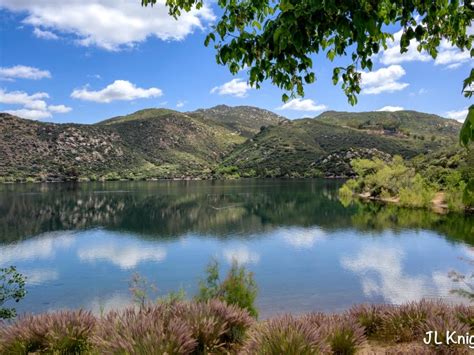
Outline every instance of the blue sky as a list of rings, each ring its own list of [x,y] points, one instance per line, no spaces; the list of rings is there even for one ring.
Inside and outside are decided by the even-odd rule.
[[[331,84],[332,66],[349,62],[344,58],[331,63],[321,56],[314,59],[317,82],[306,87],[306,96],[283,105],[281,101],[282,91],[266,82],[258,91],[247,86],[245,70],[233,77],[225,67],[215,64],[214,49],[204,47],[203,42],[210,25],[215,21],[218,11],[213,4],[206,5],[203,10],[185,14],[178,22],[169,17],[163,7],[141,8],[138,0],[0,0],[0,109],[22,117],[60,123],[67,122],[89,123],[151,107],[164,107],[181,111],[189,111],[221,104],[234,105],[252,105],[268,109],[290,118],[315,116],[325,110],[361,111],[411,109],[463,120],[470,101],[461,95],[461,83],[474,63],[467,52],[463,53],[443,41],[436,61],[412,48],[404,55],[399,54],[397,29],[394,29],[395,40],[386,51],[377,56],[372,74],[363,73],[363,90],[356,107],[350,106],[340,88]]]

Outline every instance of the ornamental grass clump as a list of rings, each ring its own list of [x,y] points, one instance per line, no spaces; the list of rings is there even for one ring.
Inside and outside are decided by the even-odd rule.
[[[249,335],[249,337],[244,346],[242,353],[247,354],[278,355],[282,354],[291,355],[302,355],[327,354],[329,350],[324,337],[319,328],[314,326],[309,322],[303,320],[290,315],[286,315],[266,321],[255,326]]]
[[[96,327],[96,318],[89,312],[81,310],[77,311],[62,311],[37,315],[29,315],[21,317],[12,325],[3,325],[0,329],[0,354],[19,354],[42,353],[65,354],[77,354],[86,353],[91,347],[90,339]]]
[[[205,302],[196,302],[182,303],[177,306],[177,317],[181,318],[189,325],[194,338],[197,342],[197,351],[200,353],[235,350],[239,348],[245,337],[246,332],[254,322],[248,311],[240,308],[234,305],[229,305],[224,302],[217,300],[212,300]]]
[[[192,330],[189,324],[181,318],[175,316],[175,307],[167,307],[159,305],[155,306],[143,307],[139,309],[133,308],[129,308],[119,312],[114,311],[110,312],[100,320],[97,333],[93,338],[93,342],[95,347],[100,354],[151,354],[155,353],[164,354],[189,354],[196,348],[197,343],[193,336]]]
[[[366,342],[366,338],[364,334],[365,330],[363,326],[358,323],[350,314],[342,314],[340,315],[336,315],[328,316],[326,321],[321,326],[321,332],[324,334],[326,341],[330,348],[333,354],[344,355],[350,355],[355,354],[358,349]]]
[[[474,331],[474,306],[458,305],[454,307],[454,312],[456,316],[460,321],[468,326],[471,331]]]
[[[423,301],[409,303],[400,306],[392,307],[384,312],[382,324],[378,337],[380,339],[397,343],[415,341],[420,340],[423,336],[423,327],[429,314],[433,314],[438,315],[446,311],[444,307],[441,303]]]
[[[427,334],[430,332],[436,333],[437,343],[432,340],[429,345],[433,354],[469,354],[469,349],[467,339],[463,337],[469,333],[470,327],[462,322],[452,313],[448,313],[446,314],[437,314],[429,315],[425,323],[422,327],[423,333]],[[449,337],[448,332],[455,335],[450,340]]]
[[[352,318],[356,320],[360,325],[364,327],[364,333],[368,339],[376,338],[380,331],[382,327],[384,318],[383,315],[389,310],[393,308],[392,306],[388,305],[372,305],[369,304],[365,305],[358,305],[351,308],[349,312]]]

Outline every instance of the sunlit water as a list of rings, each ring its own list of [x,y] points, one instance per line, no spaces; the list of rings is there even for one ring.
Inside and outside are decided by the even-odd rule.
[[[453,302],[462,302],[461,298],[450,292],[456,286],[447,275],[452,269],[468,273],[470,265],[463,258],[474,258],[474,217],[456,214],[443,216],[422,210],[408,210],[390,206],[354,204],[344,207],[336,196],[340,182],[323,180],[289,181],[267,180],[249,180],[225,182],[127,182],[87,184],[5,185],[0,187],[0,267],[14,265],[27,276],[28,295],[16,306],[19,312],[38,312],[57,309],[82,307],[96,311],[125,306],[131,302],[128,282],[136,271],[158,287],[158,295],[183,288],[189,296],[195,294],[207,264],[213,257],[219,261],[224,273],[234,259],[253,271],[259,287],[258,306],[262,316],[285,312],[343,310],[353,304],[367,302],[396,304],[423,298],[440,297]]]

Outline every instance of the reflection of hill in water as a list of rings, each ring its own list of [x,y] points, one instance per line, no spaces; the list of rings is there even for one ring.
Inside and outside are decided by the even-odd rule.
[[[440,216],[424,210],[408,210],[399,208],[357,204],[346,209],[337,199],[338,182],[325,180],[303,181],[265,181],[251,180],[234,182],[177,182],[84,184],[72,185],[25,185],[7,186],[0,188],[0,241],[9,242],[33,236],[44,232],[99,227],[144,235],[150,237],[174,237],[189,233],[208,234],[221,237],[233,234],[244,236],[270,230],[278,226],[318,226],[327,230],[336,229],[355,228],[366,231],[380,231],[385,229],[418,228],[435,230],[451,238],[464,240],[474,245],[474,240],[468,240],[469,236],[474,234],[474,218],[461,215]]]

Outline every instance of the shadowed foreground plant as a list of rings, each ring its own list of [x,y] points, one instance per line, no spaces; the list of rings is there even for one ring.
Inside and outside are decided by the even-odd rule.
[[[465,324],[469,327],[471,331],[474,331],[474,306],[458,305],[454,307],[454,312],[456,316],[461,322]]]
[[[0,354],[27,354],[37,352],[43,352],[57,354],[75,354],[86,352],[90,347],[90,338],[96,326],[96,318],[89,312],[81,310],[77,311],[63,311],[38,315],[30,315],[22,317],[12,325],[0,327]]]
[[[354,318],[347,314],[335,315],[329,316],[325,322],[321,326],[321,331],[324,335],[327,342],[328,343],[333,354],[344,355],[350,355],[355,354],[359,347],[366,342],[366,338],[364,334],[365,328],[356,322]]]
[[[449,313],[450,314],[438,315],[429,315],[425,323],[422,327],[423,332],[433,331],[437,332],[437,340],[442,344],[437,344],[431,343],[431,349],[434,354],[468,354],[469,352],[468,346],[464,343],[458,344],[453,343],[447,344],[447,331],[456,333],[455,339],[459,335],[463,336],[469,332],[469,327],[458,319],[455,314]]]
[[[423,327],[427,319],[428,315],[441,316],[447,312],[446,306],[439,302],[432,302],[424,300],[419,302],[415,302],[391,308],[384,312],[383,319],[383,323],[379,335],[380,339],[391,341],[398,343],[404,342],[417,341],[423,337],[424,335]]]
[[[379,333],[383,323],[383,314],[392,308],[392,306],[386,305],[372,305],[358,305],[351,308],[349,312],[352,317],[361,325],[364,327],[364,331],[365,335],[369,338],[375,337]]]
[[[312,324],[301,319],[296,318],[290,315],[284,316],[269,320],[256,326],[251,332],[242,352],[245,354],[280,355],[280,354],[293,355],[327,354],[329,350],[318,327],[313,326]]]
[[[227,305],[226,303],[216,300],[211,300],[207,302],[189,303],[182,303],[176,308],[178,316],[189,324],[195,340],[197,340],[198,352],[203,353],[236,349],[241,345],[247,331],[254,322],[248,311],[241,309],[234,305]]]
[[[155,353],[162,354],[189,354],[195,349],[197,342],[193,338],[191,327],[183,320],[174,316],[174,307],[160,306],[141,307],[140,309],[130,308],[120,312],[113,311],[109,313],[103,318],[100,321],[97,333],[93,338],[93,342],[97,350],[102,354],[151,354]]]
[[[25,286],[25,278],[22,274],[17,271],[15,266],[11,266],[7,268],[0,268],[0,319],[8,319],[16,317],[16,312],[15,308],[6,308],[2,306],[9,301],[18,302],[25,297],[26,293]]]
[[[246,331],[254,322],[248,312],[216,300],[206,302],[184,302],[162,303],[156,305],[137,308],[129,308],[120,312],[112,311],[100,320],[97,333],[93,338],[93,343],[101,354],[187,354],[192,353],[201,354],[221,352],[227,352],[240,346]]]

